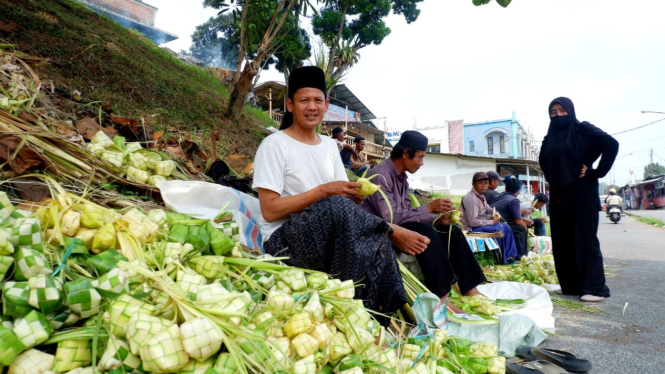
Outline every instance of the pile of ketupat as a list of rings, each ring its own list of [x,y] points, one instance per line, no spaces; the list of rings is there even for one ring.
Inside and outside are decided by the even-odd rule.
[[[0,281],[2,285],[2,312],[0,328],[0,366],[8,366],[7,374],[77,373],[189,373],[212,374],[251,373],[421,373],[505,373],[505,359],[497,355],[495,346],[447,336],[445,331],[401,341],[394,339],[354,297],[354,285],[351,281],[341,282],[324,274],[286,266],[279,259],[253,255],[242,250],[234,239],[237,229],[232,221],[219,224],[159,210],[142,212],[135,208],[122,212],[104,208],[66,191],[53,182],[54,199],[35,213],[16,210],[4,193],[0,193]]]
[[[552,255],[541,255],[534,253],[530,253],[529,256],[523,256],[519,263],[502,266],[494,266],[484,271],[487,278],[494,281],[512,281],[526,283],[530,283],[538,285],[549,284],[558,284],[559,282],[556,273]]]
[[[93,137],[87,145],[88,151],[101,158],[113,166],[118,171],[130,181],[156,186],[158,182],[167,180],[176,169],[176,163],[163,153],[143,148],[139,142],[133,142],[125,143],[125,138],[119,136],[115,136],[112,141],[101,129]]]

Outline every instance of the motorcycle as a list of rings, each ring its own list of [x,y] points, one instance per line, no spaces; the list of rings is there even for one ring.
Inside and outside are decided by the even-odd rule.
[[[652,197],[649,197],[648,199],[649,209],[654,210],[657,208],[655,202],[654,202]]]
[[[621,210],[619,206],[617,205],[613,205],[609,207],[608,208],[608,216],[612,222],[616,224],[620,221],[621,217]]]

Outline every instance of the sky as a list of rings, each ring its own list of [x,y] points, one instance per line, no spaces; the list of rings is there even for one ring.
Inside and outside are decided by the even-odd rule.
[[[418,5],[422,11],[417,21],[407,24],[401,16],[391,15],[386,21],[392,32],[381,45],[360,49],[360,62],[351,69],[343,81],[378,118],[385,117],[389,129],[398,130],[443,125],[446,120],[463,119],[466,123],[510,118],[514,111],[518,120],[532,131],[538,141],[546,134],[549,121],[547,110],[549,103],[558,96],[567,96],[574,101],[578,120],[591,122],[611,135],[665,118],[665,72],[665,29],[662,25],[665,3],[661,0],[513,0],[508,8],[503,8],[494,2],[480,7],[473,6],[471,0],[426,0]],[[639,129],[616,135],[620,149],[614,168],[604,181],[624,186],[630,179],[630,168],[640,180],[653,148],[653,161],[665,165],[665,121]],[[214,9],[204,8],[199,0],[143,0],[159,8],[155,26],[178,35],[179,39],[165,45],[174,50],[188,49],[194,28],[218,12]],[[275,71],[262,72],[261,80],[283,80],[283,76]],[[653,110],[664,114],[641,113]]]

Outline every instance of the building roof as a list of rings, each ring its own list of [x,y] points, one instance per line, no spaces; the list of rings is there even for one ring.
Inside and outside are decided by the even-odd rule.
[[[523,167],[527,165],[532,168],[539,172],[542,172],[538,161],[532,160],[519,159],[511,158],[503,158],[482,156],[447,153],[433,152],[426,152],[427,154],[434,155],[439,155],[461,157],[474,159],[491,160],[495,161],[497,165],[506,165],[518,168]]]
[[[361,114],[362,121],[368,121],[376,118],[376,116],[361,102],[345,84],[338,84],[331,90],[330,97],[331,102],[337,101],[340,102],[342,107],[348,104],[349,108],[350,109]]]
[[[341,107],[349,106],[349,110],[360,113],[362,122],[365,122],[377,118],[374,114],[354,95],[350,89],[343,84],[339,84],[332,88],[330,95],[330,102]],[[259,104],[265,107],[269,107],[269,94],[272,90],[272,104],[273,108],[278,108],[284,111],[284,105],[283,103],[285,94],[286,86],[283,82],[273,81],[268,81],[259,84],[253,89],[259,100]]]
[[[158,45],[163,44],[178,39],[178,36],[149,25],[144,24],[120,14],[107,9],[101,8],[86,2],[82,2],[96,13],[104,15],[114,20],[125,27],[137,30],[147,38],[151,40]]]
[[[463,126],[481,125],[485,124],[503,122],[507,122],[505,121],[511,122],[514,120],[510,118],[506,118],[508,119],[501,119],[485,121],[468,123],[463,123]]]

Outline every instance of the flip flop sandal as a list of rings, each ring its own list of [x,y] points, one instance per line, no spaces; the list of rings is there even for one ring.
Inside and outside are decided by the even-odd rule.
[[[539,360],[537,361],[511,362],[506,362],[506,373],[513,374],[567,374],[567,371],[560,367],[548,361]]]
[[[592,366],[591,362],[587,360],[577,358],[576,356],[568,352],[557,350],[542,348],[532,348],[530,353],[536,356],[541,360],[545,360],[555,364],[571,372],[586,372],[591,370]]]
[[[525,346],[520,346],[516,348],[516,356],[520,358],[525,359],[529,361],[534,361],[538,360],[538,356],[537,356],[531,352],[532,347],[524,345]]]

